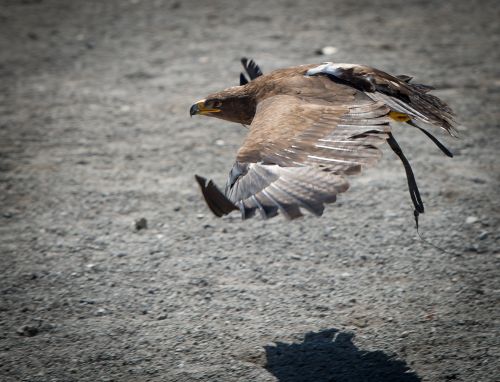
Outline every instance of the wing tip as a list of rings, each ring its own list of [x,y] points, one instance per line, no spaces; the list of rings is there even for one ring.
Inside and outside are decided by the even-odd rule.
[[[246,85],[249,82],[245,75],[242,73],[240,73],[240,77],[239,82],[240,80],[240,86]]]
[[[206,178],[203,177],[199,175],[195,174],[195,179],[200,186],[203,187],[206,185]]]
[[[217,217],[221,217],[228,214],[233,211],[238,209],[217,187],[212,180],[208,180],[205,178],[196,174],[195,175],[195,179],[199,185],[206,203],[209,208]]]

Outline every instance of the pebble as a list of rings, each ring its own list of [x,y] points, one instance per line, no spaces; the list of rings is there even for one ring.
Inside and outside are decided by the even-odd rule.
[[[477,217],[473,216],[469,216],[468,218],[467,216],[465,223],[468,224],[472,224],[478,221],[479,219]]]
[[[106,309],[104,308],[98,308],[94,313],[95,316],[103,316],[107,314],[108,313]]]
[[[143,229],[147,229],[148,225],[147,219],[143,217],[141,218],[136,220],[135,223],[135,229],[138,231]]]
[[[31,325],[23,325],[16,330],[16,333],[19,335],[28,337],[32,337],[38,334],[39,332],[39,328]]]
[[[476,244],[472,244],[468,246],[464,249],[468,252],[474,252],[479,253],[480,249],[478,245]]]
[[[489,237],[489,232],[487,231],[483,231],[477,236],[478,240],[484,240]]]
[[[338,48],[337,48],[333,46],[326,46],[322,48],[317,50],[315,53],[318,55],[332,55],[338,52]]]

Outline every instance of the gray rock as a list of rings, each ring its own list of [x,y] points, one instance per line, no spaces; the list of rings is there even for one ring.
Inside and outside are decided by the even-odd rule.
[[[98,308],[94,313],[95,316],[101,316],[108,315],[110,313],[107,309],[103,308]]]

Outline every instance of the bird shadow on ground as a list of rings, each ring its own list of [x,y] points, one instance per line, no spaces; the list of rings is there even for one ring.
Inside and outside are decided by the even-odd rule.
[[[411,371],[405,361],[399,360],[381,351],[367,351],[358,349],[352,342],[353,334],[340,331],[336,329],[330,329],[322,331],[306,333],[303,343],[294,343],[290,344],[277,342],[276,346],[265,346],[267,361],[265,368],[281,382],[395,382],[418,382],[422,380],[418,375]]]

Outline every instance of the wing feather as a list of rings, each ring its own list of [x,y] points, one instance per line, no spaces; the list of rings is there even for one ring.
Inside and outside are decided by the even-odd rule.
[[[263,74],[260,68],[252,59],[248,59],[244,56],[241,60],[242,65],[249,77],[251,81],[258,77],[263,75]]]
[[[454,113],[448,105],[437,97],[427,93],[434,88],[421,84],[411,84],[411,77],[405,75],[393,76],[380,70],[365,66],[350,64],[338,64],[329,62],[312,68],[307,71],[307,75],[311,76],[320,75],[326,75],[333,81],[352,86],[361,91],[374,100],[383,102],[393,110],[404,113],[425,123],[441,127],[453,135],[457,134],[454,125]]]
[[[344,176],[359,173],[362,168],[373,165],[380,157],[381,153],[376,146],[383,142],[390,130],[387,116],[389,109],[379,101],[359,104],[354,101],[330,106],[305,102],[299,98],[291,96],[277,96],[268,98],[259,104],[248,135],[237,156],[237,160],[230,173],[224,194],[227,201],[240,209],[243,218],[252,217],[257,210],[265,219],[280,213],[288,219],[294,219],[303,215],[301,208],[319,217],[323,212],[326,204],[335,202],[338,194],[346,191],[350,187]],[[220,212],[224,208],[212,208]]]

